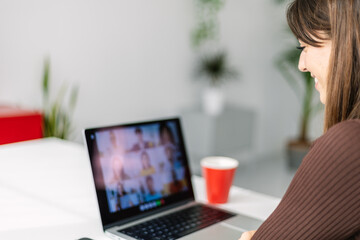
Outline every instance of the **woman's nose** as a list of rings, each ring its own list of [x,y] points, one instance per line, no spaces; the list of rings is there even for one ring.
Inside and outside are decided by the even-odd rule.
[[[303,54],[304,53],[301,53],[299,58],[298,69],[303,72],[307,72],[308,71],[305,64],[305,60]]]

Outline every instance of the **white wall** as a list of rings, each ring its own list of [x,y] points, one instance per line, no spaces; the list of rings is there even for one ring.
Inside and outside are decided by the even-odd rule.
[[[191,86],[188,75],[189,63],[191,59],[188,43],[189,22],[192,18],[190,4],[172,0],[144,1],[129,1],[117,0],[97,1],[93,0],[71,1],[24,0],[26,1],[1,1],[1,37],[0,41],[1,53],[1,101],[40,106],[40,86],[43,58],[48,55],[51,57],[52,71],[52,80],[57,88],[62,80],[81,85],[76,120],[80,126],[120,121],[155,114],[172,114],[181,106],[191,104]]]
[[[51,79],[55,93],[63,81],[80,86],[79,100],[74,118],[78,133],[84,127],[164,116],[175,115],[185,108],[198,104],[200,84],[192,81],[192,73],[194,58],[189,42],[190,31],[193,27],[193,1],[159,0],[144,1],[134,0],[0,0],[0,102],[36,108],[41,107],[41,93],[40,88],[44,57],[51,56]],[[244,1],[229,0],[221,14],[221,43],[228,49],[232,63],[241,70],[241,80],[230,84],[225,87],[228,102],[253,109],[258,114],[255,153],[262,154],[281,150],[287,137],[296,134],[299,104],[295,96],[274,67],[274,59],[282,49],[287,38],[284,32],[286,26],[283,7],[275,5],[275,1],[260,0]],[[316,136],[321,132],[321,127],[312,134]],[[75,138],[80,139],[80,133]]]

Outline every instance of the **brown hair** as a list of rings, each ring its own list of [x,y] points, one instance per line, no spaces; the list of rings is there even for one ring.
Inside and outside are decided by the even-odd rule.
[[[360,0],[296,0],[290,4],[287,13],[287,20],[290,28],[296,37],[300,40],[312,46],[321,47],[322,40],[332,40],[332,48],[329,63],[329,68],[327,80],[327,93],[325,108],[324,132],[337,123],[349,119],[360,119]]]

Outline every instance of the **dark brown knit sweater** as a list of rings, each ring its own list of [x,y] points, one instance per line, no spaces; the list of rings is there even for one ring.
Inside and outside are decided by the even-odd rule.
[[[261,225],[251,240],[295,240],[300,239],[313,240],[337,240],[360,239],[360,120],[348,120],[335,125],[331,128],[322,136],[314,142],[309,152],[304,159],[279,205],[266,221]]]

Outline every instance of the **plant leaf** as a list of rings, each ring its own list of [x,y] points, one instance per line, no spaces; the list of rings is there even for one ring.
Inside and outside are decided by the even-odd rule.
[[[201,58],[199,65],[197,69],[197,73],[198,77],[202,77],[203,76],[209,80],[212,86],[213,85],[219,85],[225,82],[226,79],[234,79],[238,76],[238,72],[234,69],[232,67],[228,66],[226,53],[223,51],[219,51],[214,54],[205,56]]]
[[[296,49],[290,49],[281,54],[281,57],[276,60],[275,63],[276,67],[280,70],[280,72],[288,83],[299,99],[301,99],[302,95],[300,91],[300,87],[299,82],[293,72],[297,72],[297,63],[299,56],[299,51]],[[305,75],[302,76],[305,78]]]
[[[69,104],[70,112],[72,113],[74,111],[77,101],[78,96],[79,88],[80,87],[76,86],[74,87],[73,87],[71,92]]]
[[[42,89],[44,101],[46,101],[48,100],[49,92],[49,85],[50,67],[50,62],[49,58],[46,58],[44,64],[44,70],[42,84]]]

